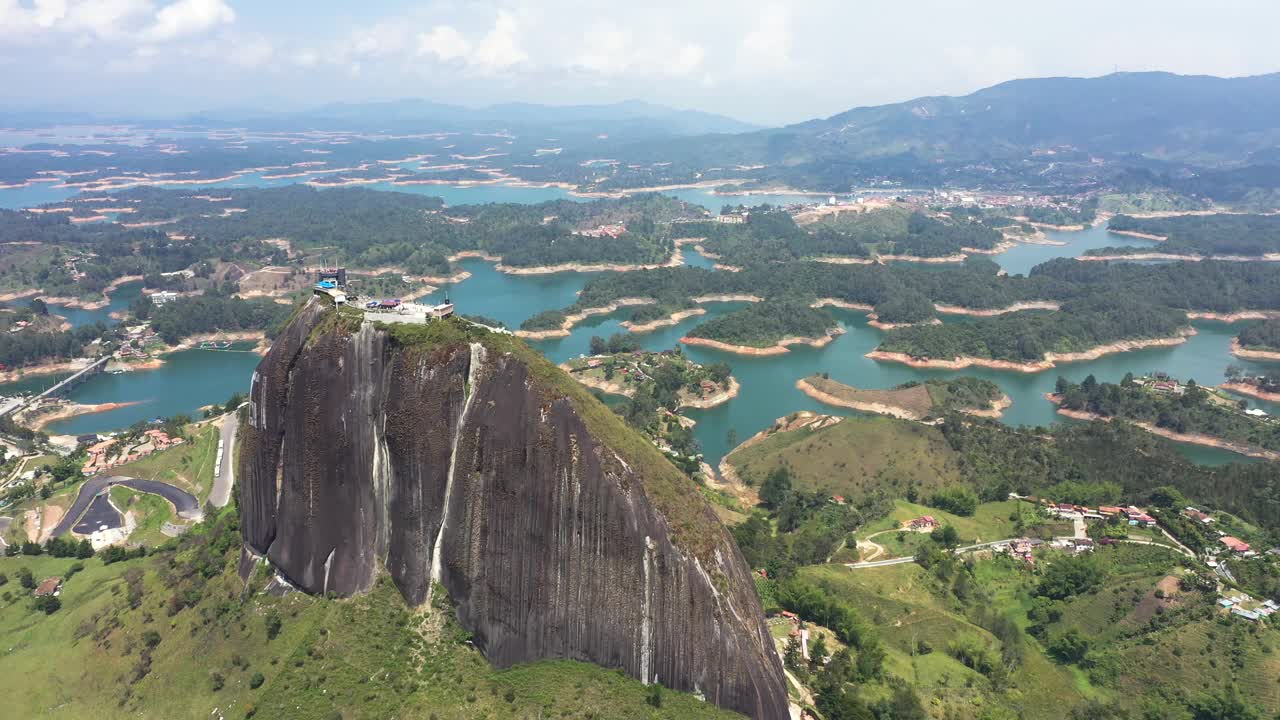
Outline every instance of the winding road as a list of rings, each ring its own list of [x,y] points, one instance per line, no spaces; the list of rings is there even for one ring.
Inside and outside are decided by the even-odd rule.
[[[58,538],[74,528],[79,533],[88,533],[97,529],[97,525],[80,524],[81,517],[103,524],[119,526],[118,512],[113,519],[107,510],[115,511],[106,500],[94,503],[100,495],[104,497],[111,486],[120,485],[136,491],[160,496],[172,504],[180,517],[187,519],[199,519],[202,515],[199,503],[196,497],[185,491],[163,482],[120,476],[96,476],[85,481],[81,487],[75,501],[54,530],[52,536]],[[88,513],[92,505],[93,513]]]

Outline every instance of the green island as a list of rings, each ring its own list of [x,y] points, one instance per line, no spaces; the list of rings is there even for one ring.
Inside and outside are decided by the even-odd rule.
[[[929,259],[952,258],[967,251],[992,252],[1003,240],[1002,234],[987,223],[936,216],[898,206],[864,212],[846,212],[833,216],[821,216],[807,227],[801,227],[791,213],[765,205],[746,209],[724,208],[722,217],[738,217],[741,222],[719,222],[687,223],[680,226],[682,236],[701,239],[702,248],[726,264],[736,266],[827,257],[865,259],[881,256]]]
[[[591,355],[568,360],[562,367],[578,382],[595,391],[626,399],[611,404],[615,412],[654,443],[674,463],[692,477],[705,475],[701,459],[701,448],[692,433],[693,421],[680,413],[685,408],[706,409],[720,405],[737,395],[739,386],[726,363],[715,363],[704,366],[687,359],[678,349],[659,352],[641,351],[633,337],[623,333],[607,339],[598,336],[591,339]]]
[[[1153,377],[1135,378],[1129,373],[1119,384],[1099,382],[1091,375],[1078,384],[1059,378],[1051,400],[1059,405],[1059,412],[1073,417],[1115,419],[1129,421],[1153,432],[1166,434],[1176,439],[1225,448],[1280,461],[1280,426],[1261,410],[1247,411],[1247,401],[1237,401],[1204,389],[1191,380],[1183,384],[1174,379]]]
[[[1143,218],[1120,215],[1111,218],[1107,227],[1112,232],[1162,240],[1159,247],[1153,250],[1143,248],[1121,247],[1098,248],[1087,251],[1087,255],[1102,256],[1160,253],[1176,256],[1210,257],[1227,256],[1261,260],[1280,251],[1280,217],[1275,215],[1224,214],[1198,214]]]
[[[889,331],[873,356],[879,359],[896,359],[924,366],[948,366],[974,361],[993,361],[1031,370],[1045,369],[1057,360],[1083,359],[1110,351],[1121,351],[1149,340],[1151,345],[1180,342],[1188,324],[1184,312],[1117,296],[1097,296],[1067,303],[1057,312],[1027,311],[969,322],[914,326]]]
[[[750,304],[743,308],[713,319],[692,329],[682,341],[689,342],[711,341],[728,349],[741,348],[743,353],[766,352],[784,349],[786,344],[801,342],[812,344],[823,344],[838,328],[837,321],[829,312],[811,307],[805,303],[790,299],[779,299]]]
[[[1280,353],[1280,319],[1274,318],[1269,318],[1260,322],[1244,327],[1236,337],[1235,342],[1236,348],[1248,351],[1260,351],[1264,353]],[[1258,357],[1265,359],[1265,354]]]
[[[856,718],[851,708],[891,707],[909,717],[964,717],[976,705],[991,718],[1048,718],[1207,717],[1265,717],[1280,708],[1274,629],[1231,614],[1223,607],[1256,608],[1280,590],[1275,556],[1232,556],[1232,579],[1223,582],[1190,554],[1220,552],[1220,532],[1264,548],[1280,530],[1280,514],[1265,500],[1280,489],[1267,463],[1204,468],[1184,460],[1169,442],[1126,424],[1093,423],[1025,431],[951,414],[938,426],[882,417],[833,418],[797,412],[733,452],[726,462],[759,504],[732,530],[748,562],[768,576],[757,581],[784,662],[821,711]],[[1072,508],[1141,505],[1160,523],[1155,530],[1109,515],[1074,524],[1056,503]],[[845,680],[859,685],[856,698],[844,687]]]
[[[807,377],[797,381],[797,387],[804,393],[825,404],[915,420],[937,417],[953,412],[964,412],[997,418],[1009,404],[1009,400],[994,382],[979,378],[965,377],[908,382],[887,390],[858,389],[831,379],[827,373]]]

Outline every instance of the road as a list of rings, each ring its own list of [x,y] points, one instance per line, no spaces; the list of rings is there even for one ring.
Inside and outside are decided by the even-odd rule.
[[[847,563],[846,567],[857,569],[880,567],[911,563],[915,561],[914,556],[910,556],[869,562]],[[1188,549],[1181,546],[1174,546],[1149,540],[1137,539],[1121,539],[1116,542],[1147,545],[1166,548],[1194,558],[1196,556]],[[1020,538],[1012,538],[1001,540],[959,547],[951,552],[960,554],[1012,542]]]
[[[915,561],[914,556],[903,557],[877,561],[854,563],[847,563],[846,566],[852,568],[857,569],[888,566],[911,563]],[[981,543],[955,548],[952,552],[958,554],[983,549],[1002,544],[1012,542],[1018,538],[1005,539]]]
[[[225,507],[229,502],[234,482],[234,475],[235,455],[234,448],[238,430],[238,412],[234,411],[226,414],[220,422],[219,457],[219,467],[215,471],[214,482],[209,501],[214,507],[219,508]]]
[[[85,481],[71,507],[54,530],[52,536],[59,538],[74,527],[80,532],[78,525],[98,496],[114,485],[121,485],[137,491],[161,496],[172,504],[180,517],[190,519],[197,519],[201,517],[199,502],[192,494],[163,482],[119,476],[96,476]],[[108,518],[104,508],[110,509],[110,504],[100,503],[95,507],[93,518]],[[90,533],[96,526],[89,529]]]

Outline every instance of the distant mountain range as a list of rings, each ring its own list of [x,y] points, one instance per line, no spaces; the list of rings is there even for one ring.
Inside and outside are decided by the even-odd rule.
[[[15,127],[42,127],[58,124],[142,124],[148,126],[176,125],[215,128],[235,127],[276,131],[315,130],[418,133],[423,132],[509,132],[522,136],[544,136],[554,138],[607,135],[611,138],[630,140],[755,131],[761,127],[723,116],[694,110],[685,110],[634,100],[611,104],[579,105],[553,105],[511,103],[475,108],[416,99],[361,103],[332,103],[301,111],[266,112],[258,109],[233,108],[164,117],[131,118],[113,114],[41,112],[0,112],[0,125]]]
[[[1053,78],[1013,80],[960,97],[926,97],[895,104],[857,108],[823,119],[729,136],[690,137],[660,143],[640,141],[615,151],[627,163],[673,162],[673,170],[727,166],[766,166],[757,177],[815,189],[840,189],[859,179],[883,177],[905,182],[936,183],[952,180],[970,184],[1073,183],[1123,168],[1182,174],[1193,168],[1218,168],[1280,161],[1280,73],[1231,79],[1150,72],[1114,74],[1095,78]]]

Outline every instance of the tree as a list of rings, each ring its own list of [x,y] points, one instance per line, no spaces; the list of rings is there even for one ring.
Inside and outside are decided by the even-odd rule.
[[[256,689],[262,686],[265,682],[265,676],[260,672],[255,672],[250,681],[250,685],[251,689]]]
[[[1243,370],[1239,365],[1233,364],[1229,364],[1226,368],[1224,372],[1225,377],[1230,381],[1236,381],[1240,379],[1243,374]]]
[[[225,685],[225,677],[220,673],[215,671],[210,674],[210,686],[213,691],[220,691]]]
[[[1059,376],[1055,384],[1055,394],[1060,395],[1064,394],[1071,386],[1071,384],[1064,376]]]
[[[1091,554],[1059,558],[1046,567],[1035,593],[1040,596],[1058,600],[1089,592],[1100,585],[1105,579],[1105,570],[1098,559]]]
[[[649,689],[646,694],[646,703],[655,708],[660,708],[662,704],[663,687],[660,683],[655,682],[649,686]]]
[[[61,600],[56,596],[50,594],[35,599],[34,604],[35,609],[42,611],[47,615],[51,615],[56,612],[61,608]]]
[[[1090,645],[1088,639],[1083,636],[1077,628],[1071,627],[1051,642],[1049,647],[1050,653],[1064,663],[1077,663],[1083,660],[1089,649]]]
[[[775,510],[781,507],[791,493],[792,486],[789,471],[785,466],[779,466],[770,471],[762,485],[759,493],[762,501],[766,506]]]
[[[959,542],[959,534],[953,525],[947,524],[939,527],[932,531],[931,536],[932,540],[943,547],[950,549],[958,546]]]
[[[278,611],[272,609],[267,614],[265,618],[265,627],[268,639],[273,640],[278,636],[282,626],[282,620]]]
[[[590,353],[593,355],[603,355],[608,353],[608,345],[606,339],[600,336],[592,336],[589,341]]]
[[[17,575],[19,582],[23,588],[30,590],[34,589],[36,585],[32,571],[27,567],[22,567],[17,570]]]
[[[822,633],[816,633],[817,637],[810,647],[810,665],[811,669],[817,669],[825,666],[828,650],[825,640],[825,635]]]
[[[94,556],[95,552],[89,540],[85,539],[78,544],[76,552],[76,557],[80,559],[87,559]]]
[[[804,661],[801,647],[797,636],[790,636],[784,650],[784,665],[789,669],[795,671],[804,669]]]

